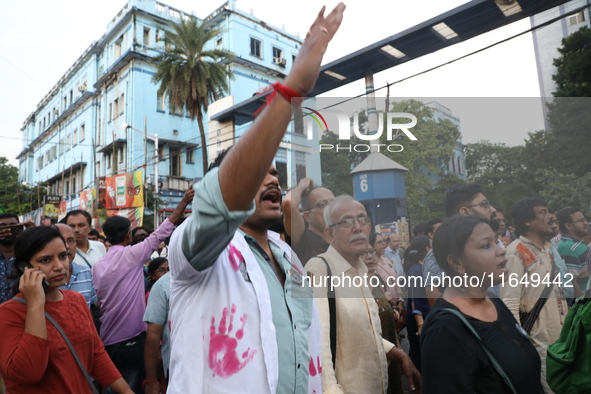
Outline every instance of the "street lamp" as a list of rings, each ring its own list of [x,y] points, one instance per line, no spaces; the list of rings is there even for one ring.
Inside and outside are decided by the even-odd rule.
[[[146,151],[146,158],[147,156],[147,139],[153,140],[155,145],[154,156],[155,161],[154,168],[154,190],[155,194],[154,203],[154,230],[156,230],[159,224],[158,221],[157,204],[159,192],[158,168],[159,160],[159,146],[158,133],[153,136],[147,134],[146,126],[146,122],[144,118],[144,132]],[[120,126],[123,128],[128,128],[141,132],[143,131],[136,129],[127,123],[123,122]]]

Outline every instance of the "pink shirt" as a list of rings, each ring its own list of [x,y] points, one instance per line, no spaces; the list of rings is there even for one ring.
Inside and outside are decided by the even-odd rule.
[[[138,244],[131,246],[113,245],[109,250],[92,268],[93,280],[102,312],[100,336],[105,346],[121,342],[132,338],[147,330],[147,324],[142,321],[146,306],[143,265],[160,243],[173,232],[176,226],[167,219],[147,238]]]
[[[386,296],[386,298],[395,300],[402,298],[402,294],[401,290],[397,285],[397,277],[396,272],[393,266],[393,262],[384,256],[382,255],[378,261],[376,269],[376,273],[383,281],[385,285],[384,289]]]

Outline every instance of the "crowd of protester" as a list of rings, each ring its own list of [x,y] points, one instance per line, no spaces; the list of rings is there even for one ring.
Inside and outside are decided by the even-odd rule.
[[[397,393],[410,392],[550,393],[545,362],[547,347],[558,339],[571,303],[587,291],[590,271],[589,225],[581,209],[565,207],[552,211],[542,199],[527,196],[515,202],[507,216],[488,200],[486,190],[476,183],[451,186],[442,198],[447,219],[435,218],[412,226],[412,239],[402,247],[398,232],[378,232],[365,207],[351,196],[338,195],[306,178],[283,197],[273,160],[290,117],[290,101],[282,99],[312,90],[325,49],[340,24],[345,6],[341,4],[326,16],[320,12],[279,94],[258,117],[248,133],[214,160],[203,179],[188,190],[170,217],[151,233],[120,216],[109,217],[102,225],[102,234],[92,227],[92,218],[85,210],[70,210],[59,224],[48,226],[20,223],[16,214],[0,213],[0,373],[6,393],[302,393]],[[550,283],[523,282],[525,276],[550,277]],[[191,204],[192,213],[186,220],[182,217]]]

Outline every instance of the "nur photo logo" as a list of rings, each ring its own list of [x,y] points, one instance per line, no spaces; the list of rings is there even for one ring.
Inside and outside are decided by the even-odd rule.
[[[378,142],[384,132],[384,112],[377,113],[377,131],[373,133],[365,134],[360,131],[359,124],[359,114],[357,111],[352,113],[353,122],[351,126],[351,116],[342,110],[332,109],[328,109],[316,110],[309,107],[303,107],[304,115],[304,122],[305,134],[308,140],[314,139],[314,124],[316,124],[319,135],[324,132],[329,130],[337,134],[340,141],[350,141],[352,135],[363,141],[373,141]],[[413,114],[400,112],[386,112],[386,120],[385,129],[387,141],[397,141],[402,138],[401,132],[411,140],[416,141],[416,137],[409,129],[413,127],[417,124],[417,119]],[[365,152],[369,152],[373,145],[378,152],[384,148],[390,152],[402,152],[403,146],[395,143],[391,144],[372,143],[364,144],[350,144],[348,145],[319,144],[320,152],[327,150]],[[411,122],[404,123],[400,123],[400,119],[407,119]]]

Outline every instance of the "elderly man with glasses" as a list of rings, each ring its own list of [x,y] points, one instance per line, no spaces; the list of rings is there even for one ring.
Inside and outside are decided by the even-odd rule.
[[[72,290],[78,292],[83,295],[89,308],[98,301],[93,282],[91,270],[88,266],[79,264],[73,261],[76,254],[77,244],[74,231],[71,227],[65,224],[60,223],[55,225],[58,229],[66,242],[66,246],[68,250],[69,263],[68,276],[66,283],[60,287],[60,289],[67,290]]]
[[[420,389],[420,375],[406,354],[392,343],[382,338],[381,326],[378,309],[373,297],[368,279],[368,268],[360,258],[368,250],[368,238],[371,228],[371,222],[363,205],[349,196],[339,196],[326,206],[324,213],[325,228],[324,232],[330,243],[327,252],[319,255],[308,262],[305,267],[311,274],[322,326],[322,388],[324,393],[386,393],[388,385],[388,359],[400,362],[412,390]],[[340,283],[336,286],[337,278]]]

